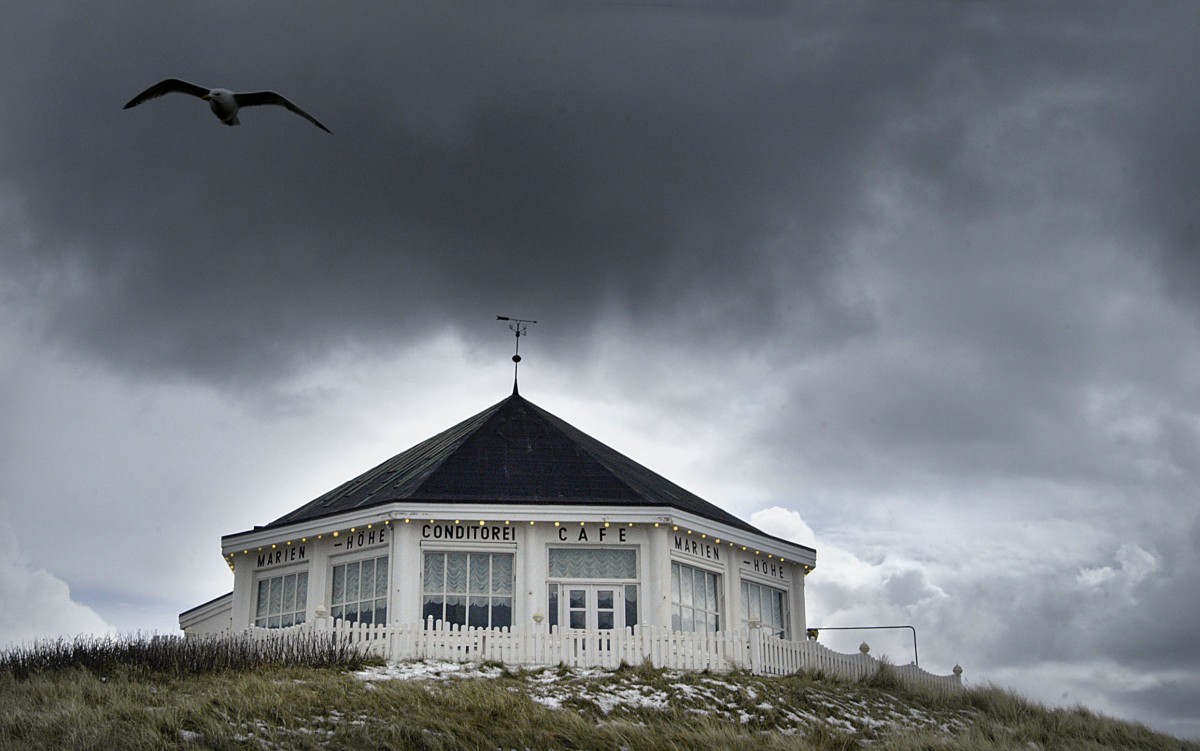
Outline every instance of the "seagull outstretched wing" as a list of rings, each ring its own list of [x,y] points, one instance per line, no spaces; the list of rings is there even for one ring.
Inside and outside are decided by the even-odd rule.
[[[183,93],[202,98],[211,91],[207,88],[178,79],[172,78],[162,81],[148,88],[136,96],[123,106],[124,110],[138,105],[148,100],[172,93]]]
[[[262,91],[258,92],[238,93],[234,95],[236,103],[240,107],[267,105],[279,105],[307,119],[314,125],[328,133],[332,132],[312,116],[278,93],[270,91]]]

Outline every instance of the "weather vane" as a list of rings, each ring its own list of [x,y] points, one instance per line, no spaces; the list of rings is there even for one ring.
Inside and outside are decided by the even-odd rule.
[[[512,360],[514,363],[514,383],[513,394],[518,394],[517,381],[517,372],[521,358],[519,354],[519,347],[520,337],[527,334],[527,324],[537,324],[536,320],[512,318],[498,315],[497,320],[509,322],[509,328],[514,332],[516,341],[514,354]]]

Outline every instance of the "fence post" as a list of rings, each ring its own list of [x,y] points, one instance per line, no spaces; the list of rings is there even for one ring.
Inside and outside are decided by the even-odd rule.
[[[321,633],[328,632],[330,627],[330,621],[327,608],[323,605],[318,605],[315,610],[313,622],[314,631]]]
[[[755,622],[747,630],[749,645],[749,655],[750,669],[751,673],[757,675],[762,674],[763,667],[762,650],[762,627]]]

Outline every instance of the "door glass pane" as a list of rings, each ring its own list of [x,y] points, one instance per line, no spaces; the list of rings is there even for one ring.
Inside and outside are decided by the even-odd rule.
[[[586,612],[582,610],[570,610],[570,623],[569,627],[573,629],[581,629],[586,628]]]
[[[601,610],[597,612],[597,629],[614,629],[614,612],[610,610]]]
[[[550,584],[548,587],[548,610],[547,615],[548,625],[555,626],[559,623],[559,589],[557,584]]]
[[[572,609],[581,609],[586,607],[586,590],[580,589],[571,589],[569,592],[569,607]]]
[[[637,585],[627,585],[625,588],[625,627],[634,627],[638,622]]]
[[[596,591],[597,597],[597,608],[602,609],[613,609],[614,605],[614,590],[608,589],[601,589]]]

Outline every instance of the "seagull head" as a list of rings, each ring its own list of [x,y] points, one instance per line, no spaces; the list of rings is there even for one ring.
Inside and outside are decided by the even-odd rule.
[[[238,105],[233,92],[225,89],[217,89],[211,90],[200,98],[208,102],[214,114],[226,124],[237,124],[236,116],[238,111]]]

